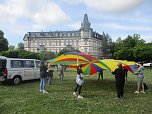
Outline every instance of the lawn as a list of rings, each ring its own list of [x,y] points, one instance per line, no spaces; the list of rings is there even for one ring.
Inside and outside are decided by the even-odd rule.
[[[136,78],[133,74],[129,73],[128,81],[125,85],[124,100],[114,99],[116,97],[115,84],[114,76],[108,71],[104,71],[104,80],[97,80],[98,76],[96,75],[90,77],[86,75],[84,85],[82,89],[82,95],[85,99],[80,99],[76,98],[72,95],[75,84],[75,79],[76,73],[69,70],[65,72],[64,82],[60,83],[56,72],[54,73],[53,84],[51,85],[47,85],[48,94],[44,94],[39,92],[39,80],[29,81],[24,82],[21,84],[16,86],[12,85],[5,85],[0,83],[0,114],[152,114],[152,94],[151,90],[152,86],[152,69],[146,67],[145,72],[145,81],[149,88],[144,95],[143,93],[137,94],[133,94],[136,89]]]

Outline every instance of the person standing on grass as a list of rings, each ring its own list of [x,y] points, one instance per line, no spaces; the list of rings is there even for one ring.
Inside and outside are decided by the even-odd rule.
[[[60,82],[63,82],[64,74],[64,69],[63,64],[60,64],[58,68],[59,74]]]
[[[48,71],[47,69],[48,73],[48,85],[51,85],[52,83],[53,73],[54,71],[52,67],[52,63],[48,63]]]
[[[140,92],[145,93],[144,88],[144,69],[143,64],[142,62],[138,63],[138,67],[139,65],[137,72],[133,74],[137,75],[137,91],[133,92],[135,93],[139,93]],[[140,87],[142,87],[142,91],[140,91]]]
[[[103,70],[101,70],[99,71],[98,80],[100,80],[100,77],[103,81]]]
[[[124,91],[125,77],[125,72],[123,68],[122,67],[122,63],[119,63],[118,66],[117,70],[116,68],[114,72],[111,73],[115,75],[115,78],[116,82],[115,82],[117,93],[117,98],[120,98],[118,99],[123,98]]]
[[[46,87],[47,75],[47,66],[45,65],[45,61],[43,60],[41,60],[40,65],[40,92],[47,93],[49,93],[46,91]]]
[[[77,68],[77,73],[76,82],[77,84],[75,89],[74,90],[73,95],[77,97],[82,99],[84,97],[80,96],[81,92],[81,90],[82,86],[84,82],[84,81],[82,73],[83,73],[82,69],[82,65],[80,64]],[[78,95],[77,95],[76,91],[77,92],[78,89]]]

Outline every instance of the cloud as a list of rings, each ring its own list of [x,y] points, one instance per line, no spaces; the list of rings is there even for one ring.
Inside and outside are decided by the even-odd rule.
[[[116,14],[121,14],[128,11],[135,9],[141,5],[142,5],[143,2],[145,2],[145,0],[73,0],[75,1],[69,0],[62,0],[70,4],[76,5],[80,4],[84,4],[85,5],[88,7],[93,8],[95,10],[106,12]]]
[[[131,30],[138,31],[150,31],[148,32],[152,31],[152,27],[148,26],[140,26],[142,25],[136,26],[132,26],[126,25],[115,23],[102,23],[104,24],[100,24],[99,26],[105,28],[112,29],[117,30],[115,29],[120,30],[126,30],[133,31]]]
[[[5,34],[10,44],[17,44],[18,41],[22,41],[24,34],[30,31],[32,31],[43,30],[44,28],[51,27],[51,25],[52,25],[65,22],[69,20],[70,20],[69,16],[63,11],[59,5],[55,3],[51,0],[9,0],[3,0],[5,1],[0,1],[0,24],[1,22],[0,30],[2,30]]]
[[[2,22],[13,23],[17,21],[17,19],[21,18],[22,17],[29,17],[31,16],[30,9],[27,7],[30,6],[31,2],[31,0],[29,3],[29,0],[25,1],[27,0],[7,0],[3,3],[1,3],[0,8],[0,21]]]
[[[33,15],[33,19],[35,22],[34,27],[37,26],[41,27],[42,26],[46,26],[55,24],[65,22],[71,19],[60,9],[60,8],[57,4],[53,3],[49,3],[45,4],[41,3],[41,7],[37,10],[39,11],[34,13],[36,14]]]
[[[141,38],[145,40],[147,42],[152,42],[152,41],[151,38],[152,40],[152,35],[147,35],[141,34]]]
[[[128,11],[132,10],[140,6],[144,1],[145,0],[84,0],[86,5],[92,8],[96,9],[100,11],[103,11],[116,14],[120,14],[125,12]]]
[[[77,5],[84,2],[82,1],[84,0],[62,0],[65,2],[70,4]]]
[[[69,29],[70,28],[76,30],[78,30],[81,26],[81,22],[77,22],[75,23],[69,24],[67,25]]]
[[[13,23],[20,24],[17,22],[25,21],[27,19],[32,22],[34,23],[33,27],[36,26],[45,26],[62,22],[69,20],[69,18],[66,14],[58,5],[51,1],[45,0],[36,0],[38,1],[32,0],[7,0],[3,3],[1,3],[0,8],[0,22],[3,23]]]

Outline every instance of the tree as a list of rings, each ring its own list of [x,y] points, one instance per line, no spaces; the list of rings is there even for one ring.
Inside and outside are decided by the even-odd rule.
[[[136,60],[137,59],[137,55],[135,56],[134,54],[135,50],[134,52],[134,47],[136,47],[138,45],[142,45],[146,42],[144,40],[140,38],[140,35],[136,34],[132,35],[134,36],[127,35],[129,36],[125,39],[123,40],[120,39],[122,38],[118,38],[115,44],[114,51],[115,51],[114,54],[114,58],[117,59],[133,60]]]
[[[4,34],[3,31],[0,30],[0,51],[7,51],[8,49],[8,42],[6,38],[4,38]]]
[[[144,44],[145,41],[139,37],[141,36],[137,34],[132,35],[134,36],[127,35],[129,36],[127,38],[123,40],[123,46],[128,48],[132,48],[136,46],[137,44],[141,45],[139,44]]]
[[[0,52],[0,56],[1,55],[11,58],[19,58],[32,59],[40,59],[40,55],[37,53],[31,52],[24,50],[7,50],[9,51],[4,51]]]
[[[19,44],[18,42],[18,50],[24,50],[24,43],[20,42]]]
[[[106,58],[107,57],[107,53],[108,43],[105,33],[103,31],[102,38],[102,49],[103,57]]]
[[[114,48],[112,47],[114,47],[114,43],[113,43],[111,38],[107,33],[106,36],[104,32],[103,31],[102,38],[102,47],[101,48],[103,55],[104,58],[112,58],[114,52]]]
[[[55,53],[54,52],[50,52],[42,51],[44,52],[40,52],[40,59],[43,60],[49,60],[55,58]]]
[[[136,45],[133,50],[133,55],[135,59],[136,57],[136,61],[140,61],[151,62],[152,60],[152,43],[146,43],[142,45]]]
[[[121,49],[123,46],[123,39],[122,41],[121,37],[119,37],[114,44],[114,52],[118,52],[117,51],[121,50]]]
[[[58,56],[68,52],[81,52],[77,49],[76,49],[70,45],[68,45],[68,46],[64,48],[57,54]]]
[[[15,46],[11,45],[9,45],[8,49],[11,50],[15,50]]]

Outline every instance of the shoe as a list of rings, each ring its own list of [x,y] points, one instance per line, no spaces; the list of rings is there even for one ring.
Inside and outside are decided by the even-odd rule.
[[[78,98],[83,99],[83,97],[79,95],[78,94]]]
[[[138,91],[133,92],[138,94],[140,92]]]
[[[73,96],[77,97],[77,96],[76,92],[73,92]]]
[[[43,93],[49,93],[47,91],[43,91]]]
[[[43,92],[43,90],[40,90],[40,92]]]
[[[140,91],[141,93],[145,93],[145,91]]]

